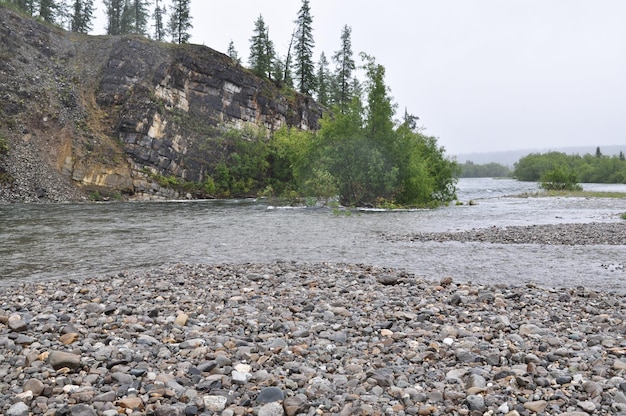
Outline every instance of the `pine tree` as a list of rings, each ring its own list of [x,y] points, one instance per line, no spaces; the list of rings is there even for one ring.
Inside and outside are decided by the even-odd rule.
[[[251,45],[248,62],[253,73],[258,76],[270,79],[273,67],[272,63],[274,56],[274,51],[273,44],[269,38],[269,28],[267,28],[261,14],[259,17],[255,22],[254,34],[250,40]]]
[[[161,7],[159,4],[159,0],[155,0],[155,7],[153,15],[154,25],[154,35],[155,39],[159,41],[163,41],[167,35],[165,27],[163,22],[165,17],[166,11],[165,7]]]
[[[92,28],[92,24],[94,9],[93,0],[75,0],[70,18],[70,30],[74,32],[83,33],[88,33]]]
[[[173,42],[180,44],[186,43],[190,40],[190,35],[189,31],[193,26],[191,22],[190,7],[190,0],[174,0],[171,9],[172,12],[170,18],[169,27]]]
[[[302,0],[302,5],[299,11],[297,20],[295,21],[296,25],[295,61],[294,63],[296,80],[297,80],[299,91],[304,94],[311,94],[315,89],[315,70],[313,60],[313,51],[314,43],[312,23],[312,17],[310,11],[309,0]]]
[[[330,104],[330,100],[331,76],[329,68],[329,63],[323,51],[319,59],[317,73],[317,101],[321,104],[328,107]]]
[[[336,67],[336,84],[332,95],[332,99],[339,107],[343,114],[355,93],[352,91],[353,73],[356,67],[353,59],[353,55],[351,43],[351,28],[346,25],[343,29],[341,35],[341,48],[333,54],[332,59]]]
[[[228,46],[227,54],[232,60],[238,64],[241,64],[241,60],[238,55],[238,53],[235,48],[235,46],[233,40],[231,40]]]

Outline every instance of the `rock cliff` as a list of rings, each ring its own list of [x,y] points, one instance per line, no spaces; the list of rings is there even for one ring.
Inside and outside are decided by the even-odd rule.
[[[286,125],[304,129],[316,129],[323,110],[311,98],[291,92],[286,94],[273,84],[257,77],[224,55],[205,46],[158,43],[138,36],[88,36],[67,32],[21,16],[0,6],[0,201],[57,201],[82,199],[91,191],[109,195],[127,195],[133,198],[178,198],[183,196],[153,180],[155,176],[176,178],[182,181],[202,183],[210,169],[229,152],[220,139],[228,129],[263,128],[267,133]]]

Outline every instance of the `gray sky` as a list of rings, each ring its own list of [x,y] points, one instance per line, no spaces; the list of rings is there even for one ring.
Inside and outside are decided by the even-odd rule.
[[[315,40],[315,61],[322,50],[329,57],[339,48],[341,28],[345,25],[352,26],[352,44],[356,62],[361,51],[373,56],[386,68],[386,80],[401,116],[405,109],[419,117],[426,134],[437,137],[449,154],[526,149],[547,149],[568,146],[626,145],[626,0],[417,0],[310,0]],[[261,13],[270,31],[270,37],[280,55],[285,56],[301,0],[239,0],[235,2],[217,2],[206,0],[192,0],[193,29],[191,41],[225,52],[231,39],[246,64],[255,21]]]

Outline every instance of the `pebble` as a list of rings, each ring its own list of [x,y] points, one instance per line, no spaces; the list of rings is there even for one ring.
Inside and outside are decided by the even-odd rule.
[[[401,270],[352,264],[308,264],[279,262],[264,264],[175,265],[79,279],[0,283],[0,415],[90,415],[143,414],[192,416],[206,414],[235,415],[445,415],[618,414],[626,410],[626,300],[624,296],[581,288],[545,289],[532,285],[474,285],[447,279],[432,283]]]

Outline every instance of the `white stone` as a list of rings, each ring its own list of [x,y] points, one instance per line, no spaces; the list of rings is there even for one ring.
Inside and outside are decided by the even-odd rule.
[[[210,396],[203,396],[203,400],[206,410],[213,411],[221,411],[225,409],[227,401],[227,398],[222,396],[208,395]]]

